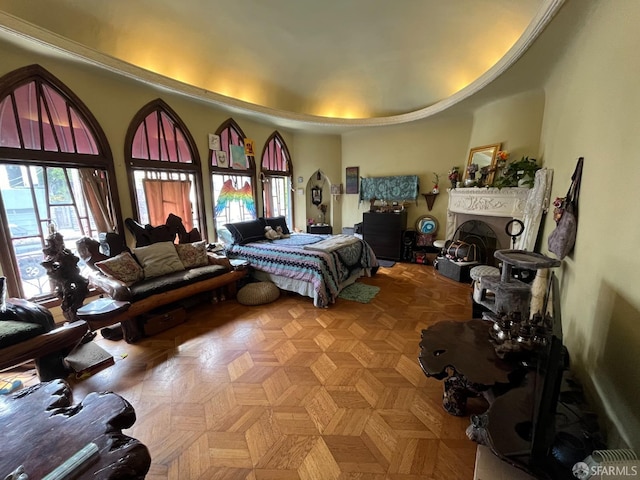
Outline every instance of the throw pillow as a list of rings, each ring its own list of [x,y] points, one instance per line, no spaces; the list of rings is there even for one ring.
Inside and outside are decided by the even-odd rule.
[[[176,251],[182,263],[186,269],[208,265],[208,259],[206,245],[206,241],[200,241],[198,242],[175,245]]]
[[[145,278],[152,278],[171,273],[184,270],[184,266],[179,257],[174,244],[171,242],[159,242],[148,246],[140,247],[134,249],[134,254],[142,266]]]
[[[264,228],[266,225],[263,219],[257,219],[248,221],[232,223],[228,223],[224,225],[231,233],[234,239],[234,243],[242,245],[254,241],[264,240]]]
[[[129,252],[125,251],[113,257],[95,263],[95,265],[103,274],[121,281],[127,285],[130,285],[140,280],[144,279],[144,272],[141,266],[136,261]]]

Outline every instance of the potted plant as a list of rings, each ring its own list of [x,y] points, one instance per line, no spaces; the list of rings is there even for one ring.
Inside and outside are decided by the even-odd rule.
[[[536,159],[525,156],[522,156],[521,160],[508,163],[503,167],[501,175],[498,179],[493,182],[493,186],[497,188],[510,187],[525,186],[530,188],[533,187],[535,178],[535,172],[541,168],[537,163]]]

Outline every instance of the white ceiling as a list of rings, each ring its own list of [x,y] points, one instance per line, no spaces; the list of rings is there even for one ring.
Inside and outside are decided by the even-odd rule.
[[[110,69],[229,107],[288,120],[322,124],[356,125],[397,123],[430,115],[470,95],[498,76],[522,55],[558,9],[564,0],[182,0],[0,0],[0,31],[45,44]]]

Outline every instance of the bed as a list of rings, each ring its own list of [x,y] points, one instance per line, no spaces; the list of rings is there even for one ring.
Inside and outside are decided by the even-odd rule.
[[[335,302],[341,290],[362,276],[371,276],[377,270],[378,262],[369,245],[360,238],[350,235],[323,235],[300,233],[285,233],[286,238],[268,240],[264,238],[264,234],[258,235],[258,225],[247,226],[248,221],[225,225],[233,236],[233,241],[227,244],[225,248],[228,257],[247,261],[253,269],[252,276],[259,281],[272,281],[281,289],[298,293],[312,298],[316,307],[324,308]],[[264,226],[259,229],[264,232]],[[258,219],[264,221],[270,219]]]

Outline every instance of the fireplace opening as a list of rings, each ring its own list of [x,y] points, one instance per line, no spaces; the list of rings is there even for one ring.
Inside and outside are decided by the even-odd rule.
[[[497,235],[488,223],[480,220],[468,220],[459,225],[454,234],[452,240],[455,241],[459,240],[471,244],[475,244],[479,255],[478,261],[482,264],[496,266],[496,261],[494,257],[494,253],[498,246]]]

